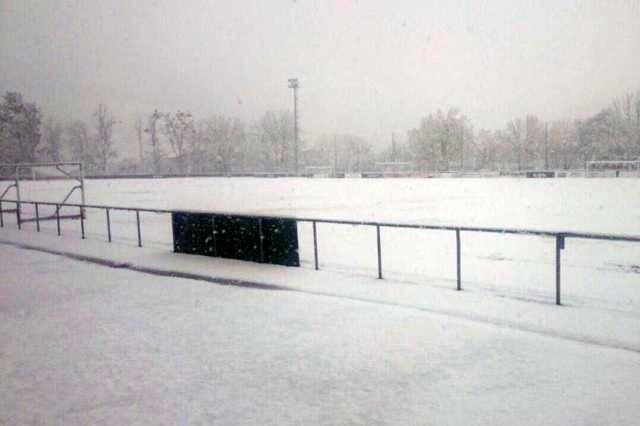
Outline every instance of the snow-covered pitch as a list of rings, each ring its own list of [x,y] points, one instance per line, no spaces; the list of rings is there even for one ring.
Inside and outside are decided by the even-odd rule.
[[[306,179],[195,178],[189,179],[121,180],[87,180],[87,203],[98,204],[341,219],[387,221],[391,222],[521,228],[640,235],[640,186],[637,179],[398,179]],[[555,288],[555,240],[532,236],[462,233],[462,286],[503,296],[552,302]],[[569,239],[562,253],[563,301],[570,304],[600,306],[636,312],[640,310],[640,296],[636,284],[640,278],[640,243],[605,242]],[[455,235],[451,232],[382,228],[383,269],[385,278],[411,283],[452,288],[455,278]],[[375,276],[377,266],[375,229],[371,227],[318,224],[319,261],[321,269],[339,271],[358,276]],[[171,228],[169,215],[142,214],[142,232],[145,246],[171,247]],[[122,244],[136,245],[135,214],[111,211],[113,240]],[[58,201],[63,182],[31,182],[23,187],[23,199]],[[313,245],[311,224],[299,223],[301,266],[313,268]],[[89,239],[106,239],[105,212],[89,210],[86,225]],[[62,226],[64,234],[79,234],[78,222],[65,222]],[[56,224],[51,222],[44,226],[52,233]],[[36,226],[30,222],[25,228],[32,229]]]

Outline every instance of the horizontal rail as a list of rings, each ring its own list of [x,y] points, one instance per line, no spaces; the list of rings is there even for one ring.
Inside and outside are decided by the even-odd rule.
[[[640,236],[636,235],[593,233],[586,233],[570,231],[489,227],[478,227],[447,225],[436,225],[409,223],[366,221],[306,217],[265,215],[257,213],[253,214],[230,212],[219,212],[203,210],[183,209],[161,209],[106,205],[71,203],[62,203],[25,200],[8,200],[2,200],[3,203],[51,205],[52,206],[92,209],[107,209],[117,211],[125,211],[167,214],[178,212],[197,214],[211,214],[217,216],[233,216],[249,218],[282,219],[288,219],[302,222],[364,226],[396,228],[472,232],[553,237],[560,236],[567,238],[633,242],[640,242]]]
[[[41,167],[62,166],[67,166],[71,165],[78,166],[82,164],[81,162],[38,162],[34,163],[0,163],[0,168],[16,168],[37,167]]]
[[[57,215],[55,214],[53,215],[41,217],[25,218],[21,218],[21,222],[24,223],[40,221],[54,220],[61,219],[80,219],[81,215],[77,214],[63,215]]]

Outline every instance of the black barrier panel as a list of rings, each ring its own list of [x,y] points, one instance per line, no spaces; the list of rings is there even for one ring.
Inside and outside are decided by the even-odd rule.
[[[230,216],[216,216],[215,220],[216,228],[216,239],[219,257],[259,262],[262,260],[260,253],[259,224],[257,219],[253,218]]]
[[[215,245],[213,223],[213,216],[209,214],[177,213],[172,213],[172,223],[174,243],[174,251],[178,253],[201,254],[199,255],[215,256]]]
[[[555,176],[555,172],[553,171],[530,171],[526,172],[526,177],[529,178],[554,178]]]
[[[297,223],[293,220],[287,219],[263,219],[262,223],[264,255],[264,261],[268,263],[290,266],[299,266]]]
[[[289,266],[299,266],[297,225],[295,220],[287,219],[263,219],[256,217],[244,217],[195,213],[173,212],[172,217],[174,244],[174,252],[204,255]]]
[[[384,176],[385,175],[381,172],[362,172],[361,174],[362,178],[383,178]]]

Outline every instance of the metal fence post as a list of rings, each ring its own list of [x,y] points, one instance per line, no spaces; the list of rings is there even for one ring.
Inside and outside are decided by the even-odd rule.
[[[559,233],[556,237],[556,305],[561,305],[561,250],[563,250],[565,246],[565,236]]]
[[[60,215],[60,209],[59,205],[56,204],[56,213],[57,229],[57,233],[59,237],[61,234]]]
[[[456,229],[456,247],[457,269],[457,290],[460,291],[462,290],[461,277],[461,251],[460,230]]]
[[[136,215],[137,229],[138,243],[138,247],[142,247],[141,229],[140,222],[140,214],[139,210],[136,210]]]
[[[21,198],[19,182],[19,166],[16,166],[15,171],[15,181],[16,201],[17,199],[16,208],[16,214],[18,229],[21,229]]]
[[[105,208],[106,214],[107,227],[108,237],[108,242],[111,243],[112,241],[111,231],[110,220],[110,212],[108,208],[106,210]]]
[[[80,207],[80,215],[81,233],[82,239],[85,239],[85,235],[84,216],[84,211],[83,207]]]
[[[376,224],[377,243],[377,247],[378,267],[378,279],[382,279],[382,260],[381,247],[380,226]]]
[[[319,269],[318,257],[317,236],[317,232],[316,223],[314,220],[312,223],[313,233],[314,253],[314,258],[315,270]]]
[[[2,207],[2,202],[0,199],[0,227],[4,227],[4,219],[3,217],[4,215]]]
[[[85,191],[85,182],[84,175],[83,162],[79,163],[80,185],[81,199],[81,203],[83,206],[86,204]],[[81,206],[80,211],[80,213],[83,220],[85,216],[85,209]]]
[[[40,232],[40,228],[39,211],[39,204],[37,203],[35,203],[36,224],[36,228],[37,232]]]

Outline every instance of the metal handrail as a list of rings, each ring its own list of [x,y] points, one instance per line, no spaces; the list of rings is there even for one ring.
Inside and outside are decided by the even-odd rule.
[[[8,203],[35,204],[44,205],[93,209],[103,209],[164,214],[179,212],[198,214],[210,214],[218,216],[233,216],[249,218],[282,219],[295,220],[301,222],[310,222],[362,226],[376,226],[394,228],[418,229],[452,231],[471,232],[544,236],[553,237],[562,235],[566,238],[640,242],[640,235],[614,234],[569,231],[565,230],[555,230],[512,228],[484,227],[476,227],[460,225],[436,225],[413,223],[368,221],[360,220],[334,219],[281,215],[277,216],[257,213],[252,214],[229,211],[218,211],[191,209],[165,209],[107,205],[39,201],[27,200],[16,201],[18,200],[3,199],[2,202]]]
[[[78,166],[82,164],[81,162],[34,162],[32,163],[0,163],[0,167],[7,168],[11,167],[12,168],[38,167],[61,166],[69,165],[73,165]]]
[[[533,229],[457,226],[451,225],[434,225],[409,223],[365,221],[288,216],[278,216],[217,211],[161,209],[106,205],[75,203],[62,203],[26,200],[0,200],[0,226],[4,226],[2,203],[28,204],[35,205],[37,229],[39,231],[39,220],[45,220],[38,215],[38,205],[56,206],[57,235],[61,235],[60,218],[79,218],[81,222],[82,238],[85,239],[84,224],[84,213],[77,216],[60,216],[60,208],[65,207],[79,208],[81,212],[87,209],[105,209],[107,222],[108,242],[112,241],[111,234],[110,211],[130,211],[136,214],[138,246],[142,248],[142,240],[140,212],[160,214],[185,213],[198,214],[206,214],[216,216],[231,216],[245,218],[254,218],[278,220],[289,220],[312,223],[314,250],[314,258],[315,270],[319,269],[318,257],[317,228],[317,223],[362,226],[371,226],[376,228],[378,278],[382,279],[382,271],[381,228],[397,228],[451,231],[455,232],[456,242],[456,258],[457,290],[462,290],[461,253],[461,243],[460,236],[461,232],[474,232],[519,235],[529,235],[555,238],[556,305],[561,305],[560,291],[561,275],[561,252],[565,247],[565,240],[569,238],[630,242],[640,242],[640,236],[636,235],[613,234]],[[18,208],[17,213],[17,221],[19,229],[21,222]]]

